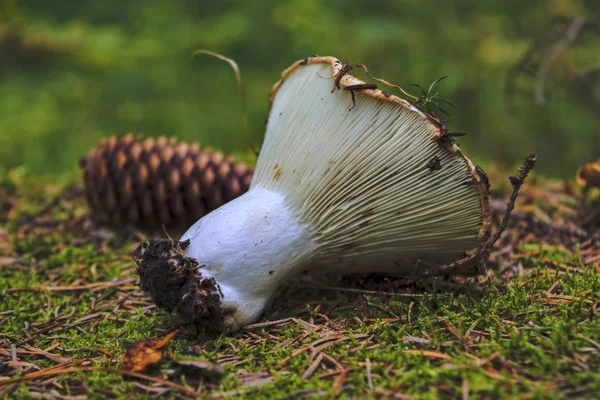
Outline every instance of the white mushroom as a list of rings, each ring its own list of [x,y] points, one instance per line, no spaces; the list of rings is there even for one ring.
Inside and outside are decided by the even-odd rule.
[[[153,240],[140,245],[134,257],[138,263],[142,287],[161,307],[178,312],[185,318],[219,329],[236,330],[257,320],[278,291],[302,271],[327,269],[342,274],[377,272],[398,275],[417,274],[428,266],[450,263],[476,251],[489,238],[490,222],[487,181],[483,173],[466,158],[440,123],[408,102],[379,90],[346,73],[342,63],[333,57],[315,57],[297,62],[285,71],[271,93],[271,108],[264,142],[249,191],[199,220],[176,242]],[[462,270],[478,266],[468,263]]]

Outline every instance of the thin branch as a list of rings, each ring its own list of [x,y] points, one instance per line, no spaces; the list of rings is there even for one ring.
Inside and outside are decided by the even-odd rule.
[[[459,266],[463,265],[472,260],[477,259],[487,259],[494,244],[498,241],[505,229],[512,213],[520,189],[526,178],[535,165],[536,157],[533,153],[527,156],[523,164],[519,169],[516,176],[510,176],[509,179],[513,190],[509,200],[507,206],[504,216],[495,235],[486,243],[480,247],[477,251],[470,255],[452,263],[443,265],[428,265],[430,268],[424,271],[423,276],[429,276],[444,273],[448,274],[454,272]]]
[[[187,394],[195,398],[202,396],[200,393],[198,393],[191,389],[185,388],[187,387],[172,382],[168,380],[139,373],[135,372],[128,371],[124,371],[120,370],[122,371],[118,371],[122,376],[126,376],[146,380],[163,385],[168,386],[179,391]]]
[[[536,161],[536,157],[533,153],[528,155],[522,167],[519,168],[516,176],[510,176],[509,180],[513,189],[512,193],[510,198],[503,218],[495,235],[483,248],[488,252],[499,239],[506,228],[507,223],[514,208],[515,203],[518,196],[518,193],[521,187],[529,173],[534,167]]]
[[[417,97],[410,94],[404,90],[404,89],[397,85],[391,83],[380,78],[377,78],[371,75],[368,70],[366,66],[362,64],[353,65],[358,68],[362,68],[365,72],[370,78],[376,81],[397,89],[401,91],[404,95],[410,98],[414,101],[417,101],[418,99]]]
[[[534,96],[536,103],[540,105],[544,103],[544,88],[547,77],[548,74],[557,60],[577,38],[588,21],[587,17],[580,16],[575,18],[564,34],[562,38],[558,40],[544,56],[538,69],[535,77]]]
[[[24,292],[28,292],[65,291],[74,291],[94,289],[102,289],[134,283],[136,282],[137,278],[129,278],[124,280],[103,282],[92,283],[84,285],[74,286],[46,286],[32,287],[10,288],[5,289],[5,292],[9,293]]]
[[[0,389],[7,385],[39,378],[64,374],[70,374],[79,372],[94,371],[105,371],[105,368],[99,367],[72,367],[68,368],[49,368],[45,370],[38,371],[18,377],[0,377]]]
[[[354,293],[364,294],[371,295],[388,296],[401,297],[423,297],[426,295],[422,294],[403,293],[380,291],[369,290],[350,288],[340,287],[323,285],[312,283],[310,284],[303,284],[299,285],[299,287],[315,289]]]
[[[517,81],[521,72],[527,72],[533,57],[539,49],[547,44],[548,40],[547,38],[533,40],[528,49],[521,58],[518,64],[509,69],[507,74],[504,92],[506,106],[508,111],[512,112],[516,111],[515,102],[514,98],[517,91]]]
[[[530,90],[523,88],[519,90],[517,87],[518,80],[521,74],[525,74],[533,79],[532,89],[534,97],[534,101],[538,104],[544,103],[544,95],[547,78],[553,65],[564,51],[568,48],[583,30],[598,25],[600,21],[596,15],[587,16],[582,26],[578,26],[581,22],[577,19],[573,20],[570,26],[562,34],[561,39],[557,39],[558,28],[553,29],[537,38],[533,40],[527,50],[520,59],[520,61],[508,70],[504,91],[506,107],[509,113],[516,111],[515,102],[516,93],[523,93]],[[562,81],[558,84],[565,84],[570,85],[571,83],[568,79],[566,82]],[[577,70],[569,76],[577,75]],[[580,32],[573,32],[578,29]],[[570,35],[575,36],[570,39]],[[577,17],[580,19],[584,17]]]

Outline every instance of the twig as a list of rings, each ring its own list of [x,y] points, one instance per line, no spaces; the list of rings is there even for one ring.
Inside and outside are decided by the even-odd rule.
[[[452,273],[458,267],[472,260],[480,258],[487,259],[494,244],[498,241],[505,229],[514,207],[520,189],[526,178],[535,165],[536,158],[535,154],[531,153],[526,158],[523,164],[519,169],[516,176],[510,176],[509,180],[513,189],[512,193],[508,202],[504,216],[495,235],[486,243],[480,247],[477,251],[470,255],[452,263],[438,266],[432,265],[421,274],[428,276],[443,273]]]
[[[575,18],[564,34],[562,38],[558,40],[544,56],[538,69],[535,78],[534,93],[534,97],[537,104],[540,105],[544,103],[544,88],[547,77],[548,74],[557,60],[566,50],[571,43],[576,40],[588,19],[582,16],[580,16]]]
[[[425,294],[397,293],[393,292],[389,292],[369,290],[349,288],[320,285],[311,284],[309,285],[301,284],[300,287],[317,289],[322,290],[326,290],[346,292],[364,294],[379,295],[386,296],[409,297],[424,297]]]
[[[321,363],[324,357],[323,354],[319,354],[316,359],[312,362],[302,376],[301,379],[306,380],[310,378],[314,373],[317,369]]]
[[[576,37],[572,40],[568,40],[569,29],[576,29],[577,19],[575,19],[559,41],[555,41],[556,28],[533,40],[525,53],[524,53],[519,62],[509,69],[506,78],[506,82],[504,90],[507,111],[512,112],[516,111],[515,102],[515,98],[517,91],[517,82],[521,73],[525,73],[529,76],[534,78],[533,89],[534,100],[539,104],[543,102],[544,88],[546,78],[550,71],[552,66],[571,43],[572,44]],[[580,30],[598,24],[597,15],[587,16],[586,20]],[[578,78],[579,73],[575,70],[574,74],[569,74],[567,78],[575,76],[574,80]],[[588,72],[584,72],[579,76],[585,76]],[[541,101],[537,100],[539,94]],[[535,60],[541,58],[540,62]],[[577,36],[582,32],[577,32]],[[567,85],[572,83],[567,81]],[[518,92],[524,92],[524,89]],[[593,67],[590,71],[594,71]]]
[[[122,375],[146,380],[168,386],[179,391],[186,393],[192,396],[192,398],[197,398],[201,395],[193,390],[185,387],[181,385],[162,379],[142,374],[136,372],[124,371],[122,370],[118,372]]]
[[[346,91],[350,91],[352,97],[353,107],[356,105],[354,92],[357,91],[368,90],[372,90],[377,89],[377,85],[375,84],[359,84],[357,85],[352,85],[344,87],[345,92]]]
[[[538,38],[531,43],[528,49],[521,58],[521,61],[508,70],[504,91],[506,107],[509,112],[514,112],[516,108],[514,98],[515,96],[518,77],[521,72],[528,72],[527,68],[531,61],[531,60],[538,50],[548,42],[548,39],[544,38]]]
[[[369,358],[366,358],[366,363],[367,379],[369,388],[372,392],[374,390],[372,376],[371,366],[371,362]]]
[[[362,64],[353,65],[358,68],[362,68],[365,72],[370,78],[376,81],[397,89],[401,91],[404,95],[410,98],[414,101],[418,100],[418,98],[417,97],[410,94],[404,90],[404,89],[397,85],[391,83],[380,78],[375,77],[370,74],[366,66]]]
[[[334,379],[333,386],[335,395],[339,395],[341,393],[344,383],[347,381],[348,375],[351,370],[352,369],[346,369],[342,371],[341,371],[338,376]]]
[[[71,367],[69,368],[56,369],[52,368],[45,370],[34,372],[20,377],[12,378],[6,378],[0,377],[0,390],[4,385],[8,385],[16,383],[30,380],[38,378],[43,377],[58,375],[66,373],[70,373],[88,371],[105,371],[105,369],[100,367]]]
[[[506,227],[507,224],[514,207],[520,189],[526,178],[535,165],[536,157],[533,153],[528,155],[522,167],[519,168],[516,176],[510,176],[509,180],[513,189],[512,193],[510,198],[503,218],[495,235],[484,247],[488,252],[501,236]]]
[[[84,285],[76,286],[46,286],[34,287],[12,288],[5,289],[5,292],[9,293],[29,291],[35,292],[56,291],[70,291],[85,290],[97,288],[107,288],[124,285],[129,283],[133,283],[137,281],[137,278],[131,278],[112,282],[105,282],[93,283]]]
[[[284,319],[259,323],[248,325],[243,327],[243,330],[250,330],[259,328],[275,326],[276,325],[280,325],[289,322],[293,321],[292,320],[291,318],[286,318]]]
[[[468,380],[465,378],[463,378],[461,386],[462,395],[462,399],[464,400],[468,400],[469,398],[469,389]]]

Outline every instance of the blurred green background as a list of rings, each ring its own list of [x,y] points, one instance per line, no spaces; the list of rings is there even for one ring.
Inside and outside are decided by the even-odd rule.
[[[205,1],[178,0],[96,1],[0,0],[0,166],[11,168],[22,165],[34,173],[60,174],[76,169],[78,159],[102,137],[136,131],[152,136],[173,135],[185,141],[197,141],[228,153],[249,154],[249,140],[244,130],[238,86],[227,63],[204,56],[190,57],[195,49],[208,49],[232,57],[239,63],[246,88],[252,142],[259,144],[264,133],[268,92],[283,70],[296,60],[314,54],[337,56],[344,62],[365,63],[373,74],[396,83],[417,94],[410,82],[427,86],[442,75],[450,76],[436,87],[443,97],[457,106],[444,108],[453,116],[449,128],[469,133],[460,143],[470,157],[479,163],[512,164],[531,151],[538,152],[538,170],[548,175],[572,177],[581,163],[600,157],[600,28],[594,18],[577,27],[578,17],[598,17],[600,0],[455,1],[411,0],[366,1],[353,0]],[[579,27],[573,40],[549,63],[568,31]],[[544,97],[534,95],[542,85]]]

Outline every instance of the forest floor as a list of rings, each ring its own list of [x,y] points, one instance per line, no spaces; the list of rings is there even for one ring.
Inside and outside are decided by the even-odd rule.
[[[487,275],[470,279],[434,280],[417,284],[378,276],[362,279],[305,277],[285,291],[259,323],[231,335],[214,335],[182,324],[178,319],[157,309],[138,287],[132,252],[147,235],[133,230],[119,235],[92,227],[78,181],[64,185],[48,184],[13,172],[0,185],[0,398],[214,398],[224,397],[263,398],[339,397],[344,398],[600,398],[600,234],[582,230],[581,193],[569,183],[530,179],[523,188],[513,220],[490,258]],[[162,338],[177,329],[177,335],[166,345],[163,359],[147,369],[134,372],[120,368],[126,350],[136,341]],[[503,213],[503,201],[492,201],[496,216]],[[502,186],[495,193],[497,199],[506,195]]]

